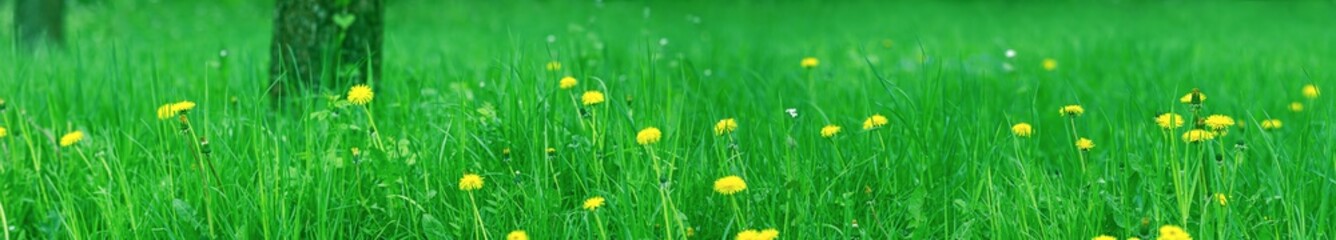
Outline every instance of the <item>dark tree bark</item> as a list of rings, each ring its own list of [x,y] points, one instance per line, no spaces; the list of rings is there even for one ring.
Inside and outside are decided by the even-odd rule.
[[[381,73],[383,29],[384,0],[278,0],[271,48],[270,79],[271,83],[270,94],[277,102],[293,91],[304,89],[315,89],[322,86],[347,87],[355,83],[374,83]]]
[[[43,45],[59,45],[63,42],[64,34],[63,28],[64,24],[64,0],[17,0],[14,9],[14,22],[16,41],[21,47],[30,49]]]

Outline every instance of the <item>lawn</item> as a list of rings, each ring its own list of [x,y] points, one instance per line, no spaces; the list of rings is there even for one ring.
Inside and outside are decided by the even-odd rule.
[[[267,95],[273,1],[185,1],[71,0],[64,47],[33,52],[9,46],[0,51],[0,221],[7,239],[502,239],[519,230],[534,239],[765,239],[772,229],[783,239],[1082,239],[1105,235],[1118,238],[1170,239],[1178,227],[1197,239],[1336,239],[1336,101],[1326,90],[1336,86],[1336,34],[1333,2],[1199,2],[1111,1],[1106,2],[662,1],[527,1],[401,0],[387,4],[383,76],[363,91],[346,82],[315,86],[292,101],[275,101]],[[14,46],[11,0],[0,6],[0,45]]]

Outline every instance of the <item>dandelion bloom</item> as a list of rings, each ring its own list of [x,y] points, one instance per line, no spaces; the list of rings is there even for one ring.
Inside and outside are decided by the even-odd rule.
[[[586,200],[583,204],[582,208],[590,211],[594,211],[598,208],[604,205],[605,201],[605,198],[596,196],[597,197],[592,197]]]
[[[6,137],[8,133],[7,134],[7,129],[3,127],[0,127],[0,138]]]
[[[1192,240],[1190,234],[1180,227],[1175,225],[1165,225],[1159,228],[1159,236],[1155,239],[1160,240]]]
[[[549,147],[545,149],[546,153],[551,154],[555,153],[556,151],[556,149],[551,147]]]
[[[1261,126],[1263,129],[1270,130],[1282,128],[1283,124],[1280,120],[1276,119],[1268,119],[1263,121],[1262,120]]]
[[[1167,113],[1159,115],[1154,121],[1161,127],[1165,129],[1175,129],[1182,126],[1184,122],[1182,116],[1174,113]]]
[[[567,76],[559,80],[559,87],[562,89],[570,89],[577,85],[579,83],[578,82],[575,78],[570,76]]]
[[[469,191],[477,190],[482,188],[484,183],[483,179],[481,176],[474,174],[466,174],[460,179],[459,186],[460,190]]]
[[[174,117],[180,113],[186,111],[193,109],[197,105],[193,102],[189,101],[181,101],[181,102],[165,104],[161,106],[157,110],[157,114],[159,119],[168,119]]]
[[[193,109],[196,105],[197,104],[191,101],[182,101],[175,103],[171,104],[171,107],[173,111],[180,112],[188,111]]]
[[[777,238],[779,233],[778,231],[772,228],[759,231],[752,229],[745,230],[741,232],[736,236],[736,240],[773,240]]]
[[[157,115],[159,119],[169,119],[177,115],[177,113],[176,112],[172,110],[172,104],[164,104],[157,109]]]
[[[507,240],[528,240],[529,238],[527,234],[524,230],[514,230],[507,235]]]
[[[1189,143],[1193,143],[1211,140],[1216,137],[1216,133],[1210,131],[1199,129],[1194,129],[1184,133],[1182,137],[1184,141]]]
[[[1309,85],[1305,85],[1302,89],[1302,92],[1303,96],[1309,99],[1315,99],[1321,94],[1316,86],[1312,84],[1307,84]]]
[[[729,176],[718,179],[714,184],[714,190],[719,193],[725,195],[732,195],[736,193],[744,190],[747,188],[746,184],[743,179],[737,176]]]
[[[1053,71],[1057,68],[1058,64],[1056,60],[1051,58],[1047,58],[1043,60],[1042,65],[1045,70],[1049,71]]]
[[[364,105],[368,103],[373,100],[374,94],[370,87],[364,84],[360,84],[352,87],[348,92],[346,99],[351,103],[357,105]]]
[[[584,93],[581,98],[583,105],[589,106],[605,102],[604,94],[598,91],[592,91],[592,90]]]
[[[1299,102],[1293,102],[1289,105],[1289,109],[1293,112],[1302,112],[1304,109],[1304,104]]]
[[[736,130],[738,126],[734,118],[727,118],[719,121],[715,126],[714,130],[717,135],[721,135],[732,132]]]
[[[834,125],[828,125],[824,127],[823,127],[820,132],[823,137],[829,138],[834,136],[840,132],[841,128],[840,126]]]
[[[1214,196],[1214,197],[1221,206],[1226,206],[1228,202],[1228,198],[1225,194],[1221,193],[1216,193]]]
[[[1033,129],[1031,125],[1027,123],[1022,122],[1012,126],[1011,130],[1016,136],[1023,137],[1029,137],[1033,134]]]
[[[1115,237],[1110,236],[1106,235],[1102,235],[1095,237],[1091,240],[1117,240],[1117,238]]]
[[[762,240],[772,240],[777,238],[780,232],[775,229],[771,228],[769,229],[761,230],[758,237]]]
[[[801,60],[801,66],[804,68],[813,68],[819,65],[819,61],[817,58],[813,57],[806,57]]]
[[[71,146],[81,141],[85,138],[85,134],[81,131],[76,131],[65,134],[61,137],[60,142],[60,146],[65,147]]]
[[[1069,105],[1062,107],[1059,112],[1061,116],[1079,116],[1083,114],[1084,113],[1084,109],[1082,106],[1078,105]]]
[[[1194,94],[1198,97],[1197,102],[1198,104],[1202,102],[1207,98],[1205,94],[1199,91],[1194,89],[1194,91],[1187,94],[1180,98],[1180,102],[1186,104],[1192,104],[1193,102],[1193,98]]]
[[[1223,115],[1216,114],[1208,116],[1204,121],[1207,126],[1213,130],[1223,130],[1227,128],[1235,125],[1235,121],[1230,117]]]
[[[875,114],[864,121],[863,128],[864,130],[868,130],[881,127],[888,123],[888,119],[880,114]]]
[[[658,142],[661,138],[662,134],[660,130],[654,127],[649,127],[642,130],[637,134],[636,139],[638,144],[644,145],[653,144]]]
[[[735,239],[738,240],[760,240],[760,235],[762,234],[758,231],[749,229],[738,233]]]
[[[1078,149],[1083,151],[1087,151],[1095,147],[1095,145],[1092,140],[1085,138],[1081,138],[1076,141],[1075,145]]]
[[[562,64],[560,62],[556,61],[550,61],[552,62],[548,62],[545,67],[549,71],[557,71],[561,70],[562,66]]]

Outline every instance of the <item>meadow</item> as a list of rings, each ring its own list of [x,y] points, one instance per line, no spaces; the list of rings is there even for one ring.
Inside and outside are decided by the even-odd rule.
[[[1336,239],[1336,154],[1332,87],[1336,4],[1328,2],[1102,2],[664,1],[391,1],[386,10],[384,77],[364,86],[351,83],[320,85],[294,101],[275,104],[267,95],[273,1],[179,1],[89,0],[71,4],[65,47],[32,53],[11,46],[0,49],[0,219],[5,239],[776,239],[1167,239]],[[11,26],[12,6],[0,6],[0,26]],[[11,27],[0,28],[0,45],[13,46]]]

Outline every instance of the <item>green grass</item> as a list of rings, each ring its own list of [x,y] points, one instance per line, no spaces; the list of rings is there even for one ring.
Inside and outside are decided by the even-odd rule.
[[[341,100],[350,86],[323,86],[293,105],[272,109],[266,95],[272,3],[265,1],[85,1],[70,8],[65,50],[28,54],[10,47],[0,49],[0,97],[7,103],[0,118],[9,135],[0,139],[0,196],[6,239],[196,238],[289,239],[374,238],[477,239],[475,206],[457,184],[466,172],[484,176],[486,186],[472,193],[488,237],[498,239],[519,228],[535,239],[598,239],[602,230],[612,239],[731,238],[744,229],[776,228],[785,239],[1081,239],[1102,235],[1154,239],[1160,225],[1181,225],[1197,239],[1331,239],[1336,237],[1336,151],[1332,96],[1304,99],[1299,89],[1307,83],[1331,89],[1336,51],[1331,2],[1105,3],[904,3],[799,1],[719,3],[711,0],[647,3],[580,1],[390,1],[387,17],[384,76],[370,105],[383,148],[368,135],[368,113]],[[1179,136],[1193,125],[1165,132],[1152,119],[1159,113],[1172,111],[1192,119],[1191,107],[1176,100],[1195,87],[1209,95],[1199,114],[1226,114],[1241,122],[1226,135],[1208,143],[1186,144]],[[157,120],[156,107],[183,99],[200,103],[188,115],[193,131],[183,131],[179,119]],[[730,197],[713,192],[715,179],[740,175],[749,188]],[[606,92],[607,102],[588,108],[575,103],[586,89]],[[636,132],[648,127],[662,129],[662,141],[648,146],[636,144]],[[1074,148],[1071,126],[1098,146],[1082,155]],[[737,132],[716,137],[713,124],[726,117],[738,120]],[[865,132],[860,123],[873,113],[888,116],[889,125]],[[89,136],[71,147],[58,147],[59,136],[79,129]],[[1008,128],[1019,121],[1034,124],[1034,137],[1017,139]],[[591,196],[604,196],[608,203],[593,214],[579,207]],[[1074,119],[1058,116],[1058,107],[1083,104],[1086,113]],[[1257,123],[1272,118],[1285,121],[1282,129],[1264,132]],[[844,127],[835,138],[822,138],[819,129],[829,123]],[[573,90],[558,89],[557,80],[568,75],[581,80]],[[798,65],[802,57],[818,57],[822,64],[808,71]],[[13,47],[11,27],[0,28],[0,44]],[[4,4],[0,25],[11,26],[12,6]],[[198,158],[199,137],[208,140],[206,159]],[[1053,72],[1040,67],[1044,58],[1058,61]],[[1289,112],[1290,102],[1306,103],[1305,112]],[[543,69],[550,60],[563,63],[559,72]],[[1229,196],[1223,207],[1211,198],[1216,192]],[[1002,56],[1008,48],[1019,52],[1015,59]]]

